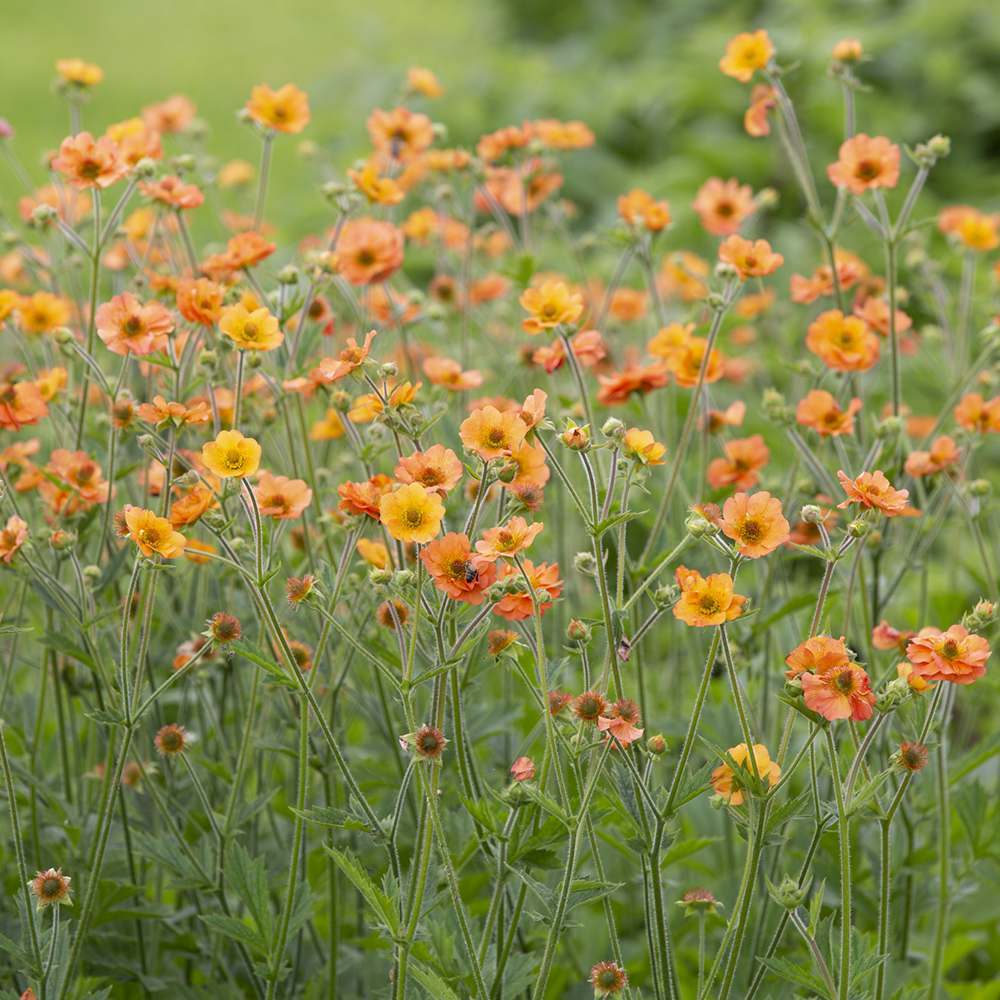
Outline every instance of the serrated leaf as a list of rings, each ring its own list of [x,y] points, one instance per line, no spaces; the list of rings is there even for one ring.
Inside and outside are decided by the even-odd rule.
[[[198,918],[210,927],[233,940],[244,945],[250,950],[266,956],[268,952],[268,944],[261,936],[258,930],[235,918],[220,914],[201,914]]]
[[[352,853],[328,845],[323,848],[335,862],[343,873],[361,894],[374,912],[390,930],[393,935],[398,934],[400,923],[399,915],[389,895],[374,883],[363,867],[358,858]]]

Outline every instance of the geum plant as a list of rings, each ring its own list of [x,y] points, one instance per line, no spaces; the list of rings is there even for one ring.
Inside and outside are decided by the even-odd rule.
[[[84,128],[102,71],[76,59],[57,66],[72,125],[36,191],[2,123],[9,179],[29,185],[0,257],[3,643],[0,746],[6,803],[3,934],[6,995],[47,999],[115,996],[541,998],[569,996],[907,998],[988,997],[999,959],[988,900],[997,806],[979,779],[998,746],[980,738],[995,716],[997,688],[985,679],[998,580],[986,445],[1000,427],[995,325],[986,323],[981,260],[998,246],[998,218],[961,205],[939,213],[940,238],[917,213],[918,196],[949,143],[939,136],[912,148],[854,130],[862,45],[838,43],[831,72],[844,97],[844,144],[819,177],[768,34],[760,30],[729,42],[720,69],[752,89],[745,130],[778,139],[808,226],[780,230],[817,264],[778,301],[785,257],[757,236],[778,193],[711,177],[692,204],[706,233],[720,239],[715,264],[672,241],[669,204],[640,189],[620,196],[615,226],[583,236],[560,192],[562,155],[595,142],[584,123],[537,119],[483,135],[473,152],[443,146],[444,130],[411,106],[371,112],[371,154],[342,179],[315,142],[300,147],[321,177],[329,209],[320,231],[281,255],[267,220],[270,159],[310,123],[309,100],[297,87],[255,87],[243,115],[260,140],[260,165],[211,158],[191,101],[175,96],[96,136]],[[442,90],[429,70],[411,70],[407,92],[414,107]]]

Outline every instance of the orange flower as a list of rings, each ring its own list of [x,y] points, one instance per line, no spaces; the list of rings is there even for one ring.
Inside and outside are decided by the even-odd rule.
[[[854,417],[860,410],[862,406],[861,400],[857,397],[852,398],[846,410],[842,410],[831,393],[824,390],[813,389],[799,403],[796,410],[796,418],[799,423],[814,430],[823,437],[854,433]]]
[[[980,393],[969,393],[962,397],[954,412],[955,419],[959,425],[965,429],[979,433],[1000,432],[1000,395],[994,397],[986,402]]]
[[[359,346],[355,338],[349,338],[345,347],[336,358],[322,358],[318,366],[319,372],[324,382],[330,383],[335,382],[353,372],[365,362],[369,355],[372,342],[377,334],[376,330],[370,330],[366,335],[363,345]]]
[[[176,302],[178,310],[187,321],[213,327],[221,316],[225,291],[223,286],[206,278],[184,279],[177,285]]]
[[[21,381],[17,382],[0,382],[0,428],[17,431],[22,427],[38,423],[48,412],[48,407],[37,385],[33,382]]]
[[[539,613],[543,614],[551,607],[552,601],[560,596],[562,588],[558,564],[539,563],[537,566],[527,559],[523,559],[522,565],[533,590],[544,592],[551,600],[540,598]],[[494,612],[509,621],[525,620],[535,614],[531,596],[524,592],[505,595],[494,607]],[[516,576],[523,582],[520,571],[510,563],[506,562],[501,564],[498,575],[501,580]]]
[[[764,490],[751,495],[740,492],[729,498],[724,505],[720,525],[723,533],[733,540],[739,553],[747,558],[758,558],[766,555],[788,540],[790,529],[789,524],[783,514],[781,501]]]
[[[777,106],[777,97],[774,88],[765,84],[757,84],[751,91],[750,105],[744,114],[744,128],[748,135],[755,137],[763,137],[770,134],[770,124],[768,118],[769,113]]]
[[[276,520],[298,519],[312,501],[312,491],[302,479],[290,479],[284,476],[275,476],[268,472],[262,470],[254,490],[262,516],[272,517]]]
[[[813,673],[821,675],[831,670],[847,665],[851,658],[843,637],[838,639],[825,635],[817,635],[806,640],[795,648],[784,660],[789,668],[786,672],[786,678],[791,679],[805,673]]]
[[[204,444],[201,451],[201,458],[208,469],[221,478],[243,478],[254,474],[259,467],[261,455],[261,446],[255,439],[245,436],[237,430],[224,430],[219,433],[213,441]]]
[[[888,337],[890,333],[890,319],[888,303],[884,298],[872,296],[864,300],[863,304],[854,306],[854,314],[863,320],[871,327],[884,337]],[[895,324],[897,333],[904,333],[912,327],[912,320],[904,311],[897,309],[895,313]]]
[[[51,163],[52,168],[62,174],[72,186],[82,189],[87,188],[103,189],[109,187],[123,177],[129,168],[121,156],[118,146],[113,139],[105,136],[95,140],[89,132],[81,132],[63,140],[58,153]]]
[[[223,255],[223,262],[228,269],[233,270],[247,269],[265,260],[275,252],[277,245],[268,240],[261,234],[252,230],[236,234],[228,240],[226,249]]]
[[[126,292],[116,296],[98,308],[95,319],[97,332],[103,342],[112,352],[123,356],[127,354],[145,355],[166,349],[168,336],[174,328],[174,322],[168,310],[160,302],[153,301],[143,304],[131,293]]]
[[[407,90],[429,98],[439,97],[445,92],[436,76],[430,69],[413,65],[407,72]]]
[[[203,400],[195,400],[186,405],[175,401],[168,402],[162,395],[157,394],[151,403],[141,403],[137,409],[139,418],[145,422],[156,425],[171,423],[177,427],[207,423],[211,418],[211,412],[207,402]]]
[[[239,303],[223,309],[218,323],[220,330],[232,340],[239,349],[264,352],[276,349],[283,343],[284,335],[280,329],[278,319],[265,307],[248,310],[244,304]]]
[[[383,543],[363,538],[357,540],[356,548],[359,556],[370,565],[379,569],[387,568],[390,564],[389,551]]]
[[[335,409],[330,408],[326,410],[324,418],[314,423],[310,429],[309,438],[315,441],[340,439],[346,432],[340,413]]]
[[[422,452],[416,452],[400,459],[394,471],[394,478],[402,484],[417,483],[444,496],[452,490],[460,481],[463,473],[463,466],[454,451],[438,443]]]
[[[659,232],[671,223],[670,207],[666,201],[657,201],[647,192],[641,189],[634,189],[627,194],[620,196],[617,203],[618,212],[623,221],[632,226],[645,228],[648,232]]]
[[[984,637],[970,633],[962,624],[954,624],[944,632],[931,628],[925,628],[909,642],[906,653],[915,673],[927,681],[946,681],[959,684],[971,684],[985,673],[987,661],[991,653],[990,645]]]
[[[869,189],[895,188],[899,177],[900,149],[885,137],[871,137],[864,133],[859,133],[841,144],[838,160],[827,167],[827,174],[832,183],[839,188],[845,188],[855,195],[862,195]]]
[[[245,107],[251,119],[263,127],[289,134],[296,134],[302,131],[310,121],[310,112],[307,94],[290,83],[274,90],[264,83],[252,87],[251,96]]]
[[[583,313],[583,299],[581,294],[570,289],[564,282],[556,280],[546,280],[539,286],[526,289],[519,298],[520,305],[531,315],[522,321],[522,327],[528,334],[535,334],[560,326],[573,326]]]
[[[498,458],[519,448],[529,430],[516,412],[500,412],[495,406],[487,405],[474,410],[460,425],[460,436],[465,447],[479,455],[482,459],[487,461]]]
[[[138,546],[142,554],[147,557],[157,554],[165,558],[174,558],[183,552],[186,544],[184,536],[174,530],[170,522],[165,518],[160,517],[151,511],[128,504],[124,509],[124,519],[128,529],[129,536]]]
[[[741,400],[737,400],[728,406],[725,411],[709,410],[707,417],[707,428],[710,433],[717,433],[727,426],[737,427],[742,425],[746,411],[746,404]]]
[[[600,715],[597,721],[597,727],[599,731],[605,733],[607,738],[613,737],[622,748],[627,748],[644,734],[644,729],[637,727],[638,713],[631,717],[628,713],[619,715],[617,707],[613,707],[611,716]]]
[[[897,662],[896,669],[898,678],[906,681],[909,688],[920,695],[930,687],[929,682],[916,672],[912,663],[905,661]]]
[[[916,478],[936,474],[953,465],[960,459],[960,453],[953,438],[944,435],[936,438],[933,442],[930,451],[915,450],[907,457],[904,469],[907,475]]]
[[[774,47],[766,31],[758,30],[752,33],[742,33],[732,38],[727,44],[725,55],[720,61],[719,68],[724,74],[744,83],[749,82],[755,71],[765,69],[774,54]]]
[[[563,175],[544,169],[546,162],[536,157],[519,164],[516,168],[487,168],[485,189],[489,194],[489,199],[481,190],[477,190],[474,201],[478,211],[490,211],[496,202],[511,215],[521,216],[534,211],[563,185]]]
[[[536,387],[524,401],[519,411],[519,415],[529,431],[533,429],[545,418],[546,404],[548,397],[547,393]]]
[[[673,607],[673,615],[690,626],[703,627],[723,624],[741,616],[747,597],[733,593],[733,578],[727,573],[710,574],[706,579],[697,571],[679,565],[674,575],[682,595]]]
[[[44,470],[47,475],[39,481],[39,490],[54,512],[68,516],[107,502],[111,494],[111,486],[103,479],[101,467],[84,451],[70,451],[66,449],[56,449],[51,454]]]
[[[869,509],[877,509],[889,518],[903,514],[907,506],[908,491],[895,489],[881,471],[863,472],[853,481],[842,470],[838,470],[838,479],[848,498],[836,506],[843,509],[853,503],[858,503]]]
[[[461,365],[452,359],[439,357],[430,357],[423,362],[423,370],[430,382],[456,392],[464,391],[479,387],[483,381],[482,374],[477,370],[463,371]]]
[[[8,519],[5,526],[0,532],[0,562],[10,564],[17,552],[28,538],[28,525],[23,519],[16,515],[11,515]]]
[[[41,291],[19,299],[16,304],[19,326],[25,333],[47,333],[67,324],[71,314],[70,303],[65,299],[47,291]]]
[[[98,65],[90,63],[78,58],[69,58],[67,59],[58,59],[55,65],[57,73],[64,82],[82,88],[86,88],[98,85],[104,78],[103,70]]]
[[[837,371],[866,371],[878,361],[880,351],[878,338],[863,320],[855,316],[846,316],[837,308],[820,314],[808,328],[806,344],[809,350],[820,358],[827,367]]]
[[[460,533],[450,532],[426,545],[420,553],[420,558],[437,588],[453,599],[477,606],[483,603],[486,590],[496,579],[496,569],[491,563],[480,560],[474,556],[467,535]]]
[[[476,550],[480,559],[486,562],[492,563],[501,558],[511,558],[528,548],[543,528],[543,524],[539,522],[528,524],[523,517],[514,516],[506,524],[485,531],[481,540],[476,543]]]
[[[117,144],[119,154],[126,167],[133,167],[144,158],[158,160],[163,157],[160,134],[149,127],[142,118],[135,117],[108,126],[105,135]]]
[[[754,435],[749,438],[728,440],[723,446],[725,457],[712,460],[707,468],[707,479],[710,486],[716,490],[730,485],[747,490],[758,483],[758,471],[769,463],[770,453],[761,435]]]
[[[697,384],[708,344],[707,339],[699,337],[689,337],[680,349],[668,359],[667,366],[679,386],[693,389]],[[722,353],[713,348],[709,356],[704,378],[705,383],[714,383],[724,376],[724,359]]]
[[[656,282],[662,294],[667,298],[678,298],[686,302],[700,301],[708,294],[707,277],[709,273],[709,263],[701,257],[686,251],[678,251],[667,255],[664,259]]]
[[[740,280],[746,280],[747,278],[768,276],[782,266],[784,259],[782,255],[773,251],[769,243],[765,240],[749,241],[737,235],[731,235],[721,245],[719,251],[719,260],[732,265],[738,273]]]
[[[379,175],[377,163],[369,160],[361,170],[352,170],[348,172],[350,178],[358,190],[373,204],[391,205],[398,204],[405,196],[405,192],[394,179]]]
[[[682,324],[675,322],[661,328],[647,344],[647,350],[651,355],[662,358],[669,363],[674,358],[683,354],[687,344],[691,338],[695,327],[693,323]]]
[[[700,188],[693,203],[693,207],[699,218],[704,229],[712,235],[727,236],[738,232],[743,221],[754,212],[755,206],[753,191],[749,185],[742,185],[734,178],[724,181],[717,177],[711,177]]]
[[[638,428],[629,428],[625,433],[622,443],[623,452],[643,465],[662,465],[666,447],[655,439],[651,431]]]
[[[998,227],[1000,216],[985,214],[970,206],[961,205],[945,209],[939,214],[938,224],[941,232],[954,237],[967,249],[979,252],[986,252],[1000,247],[1000,233]]]
[[[202,192],[196,185],[183,183],[177,176],[167,176],[155,181],[148,181],[140,183],[140,192],[153,201],[168,207],[180,210],[189,210],[199,207],[204,201],[204,196]]]
[[[380,499],[392,488],[392,481],[386,475],[378,474],[363,482],[346,482],[338,485],[338,493],[341,498],[339,502],[339,509],[353,515],[366,515],[376,520],[380,520]]]
[[[550,148],[563,150],[585,148],[593,145],[595,140],[594,132],[582,121],[562,121],[554,119],[537,119],[539,120],[524,122],[524,128],[531,136]]]
[[[737,766],[741,772],[747,772],[742,777],[744,781],[752,778],[755,774],[772,786],[780,779],[781,771],[779,765],[771,760],[767,748],[762,744],[753,744],[753,762],[750,758],[750,748],[744,743],[727,749],[726,754]],[[744,797],[741,778],[726,761],[712,771],[710,779],[714,791],[729,805],[738,806],[743,803]]]
[[[174,95],[162,101],[146,107],[142,109],[142,117],[150,128],[162,134],[171,134],[185,131],[194,119],[197,109],[193,102],[184,95]]]
[[[852,662],[828,669],[823,674],[804,673],[801,677],[805,706],[830,721],[849,718],[854,721],[862,721],[871,717],[876,697],[871,689],[868,675],[864,669]]]
[[[669,378],[668,370],[661,364],[644,365],[628,364],[621,371],[610,374],[597,376],[600,386],[597,398],[602,405],[623,405],[633,393],[644,394],[667,385]]]
[[[390,223],[367,218],[350,219],[343,227],[337,246],[336,257],[339,271],[351,284],[358,285],[376,284],[385,281],[400,267],[403,261],[404,241],[402,231]]]
[[[896,649],[903,653],[909,641],[916,633],[909,631],[902,631],[890,625],[884,618],[872,630],[872,644],[874,648],[881,650]]]
[[[403,106],[388,111],[376,108],[367,119],[367,129],[372,143],[376,150],[394,160],[410,160],[428,148],[434,140],[433,124],[427,115],[411,111]]]
[[[582,367],[594,367],[608,355],[601,334],[595,330],[584,330],[576,333],[570,339],[571,350]],[[561,339],[556,339],[532,352],[532,361],[541,366],[550,374],[562,367],[565,362],[565,352]]]
[[[445,511],[439,494],[428,490],[417,482],[401,486],[393,492],[384,493],[379,500],[379,517],[391,537],[404,542],[427,543],[438,534]]]
[[[833,272],[829,266],[823,265],[816,269],[813,275],[807,278],[797,274],[792,276],[790,283],[790,292],[792,301],[801,304],[810,304],[818,298],[832,296],[834,292]],[[844,250],[835,251],[837,280],[842,291],[848,290],[860,281],[868,277],[868,268],[858,257]]]
[[[526,498],[525,490],[543,488],[550,478],[550,471],[546,463],[546,454],[541,444],[525,441],[509,454],[506,460],[517,468],[510,482],[501,481],[502,486],[519,495],[523,502]]]
[[[175,499],[171,505],[169,513],[169,520],[174,528],[178,528],[196,523],[207,511],[219,505],[212,490],[203,484],[197,483],[186,492]]]

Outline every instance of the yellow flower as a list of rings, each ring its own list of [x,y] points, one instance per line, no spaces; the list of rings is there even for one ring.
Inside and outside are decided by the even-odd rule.
[[[360,538],[357,543],[357,552],[365,562],[378,569],[383,569],[389,567],[389,552],[383,543],[364,538]]]
[[[551,280],[543,282],[540,286],[526,289],[519,299],[521,306],[531,315],[522,321],[522,328],[530,334],[536,334],[560,325],[572,325],[580,318],[584,306],[581,293],[572,291],[563,281]]]
[[[240,303],[224,309],[219,320],[219,327],[242,350],[265,351],[273,350],[280,346],[284,339],[277,318],[264,307],[257,308],[250,312],[244,304]]]
[[[77,58],[61,59],[56,62],[56,70],[63,81],[81,88],[95,86],[103,80],[103,71],[100,67]]]
[[[637,428],[629,428],[625,433],[623,441],[624,451],[644,465],[658,465],[663,464],[663,457],[666,451],[665,446],[654,439],[653,435],[650,431]]]
[[[253,86],[251,97],[246,106],[246,110],[254,121],[263,126],[278,131],[293,134],[301,132],[310,121],[310,112],[307,94],[290,83],[275,90],[264,84]]]
[[[383,495],[380,500],[380,520],[392,537],[403,542],[427,543],[438,534],[445,511],[440,496],[416,482],[401,487],[394,492]]]
[[[766,31],[760,30],[751,33],[738,34],[728,42],[725,54],[718,66],[723,73],[744,83],[749,82],[755,71],[764,69],[774,54],[774,48]]]
[[[410,92],[419,94],[428,98],[436,98],[441,96],[444,92],[443,88],[435,74],[429,69],[417,66],[408,68],[407,77],[407,88]]]
[[[370,202],[385,205],[392,205],[397,204],[404,199],[404,192],[398,183],[391,178],[380,176],[376,164],[370,161],[360,171],[356,170],[349,171],[350,178],[358,189]]]
[[[219,187],[225,189],[242,186],[250,183],[255,175],[255,167],[250,162],[240,159],[234,159],[226,163],[220,168],[217,179]]]
[[[130,538],[135,541],[143,555],[149,557],[156,553],[165,558],[174,558],[184,551],[187,539],[181,534],[174,530],[169,520],[158,516],[151,510],[129,505],[124,508],[124,517]]]
[[[241,478],[252,475],[259,467],[261,456],[261,447],[255,439],[247,437],[237,430],[225,430],[220,432],[214,440],[203,445],[202,450],[202,459],[210,471],[221,478]]]
[[[309,434],[310,440],[333,440],[342,437],[345,432],[344,424],[337,410],[331,408],[326,410],[325,417],[312,425]]]

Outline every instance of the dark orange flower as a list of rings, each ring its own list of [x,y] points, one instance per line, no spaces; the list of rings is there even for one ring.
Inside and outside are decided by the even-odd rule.
[[[863,472],[853,480],[845,474],[843,470],[839,470],[837,474],[840,483],[848,498],[837,506],[842,509],[853,503],[858,503],[869,509],[877,509],[888,517],[893,517],[904,513],[907,507],[909,494],[907,490],[896,490],[881,471]]]
[[[485,597],[485,590],[496,580],[496,567],[489,562],[480,559],[473,553],[468,536],[462,533],[451,532],[425,545],[420,552],[420,558],[437,588],[453,599],[473,605],[480,605]]]
[[[761,435],[754,435],[743,439],[731,439],[722,446],[726,457],[712,460],[707,468],[707,481],[714,490],[732,485],[747,490],[758,483],[758,472],[769,463],[770,452]]]

